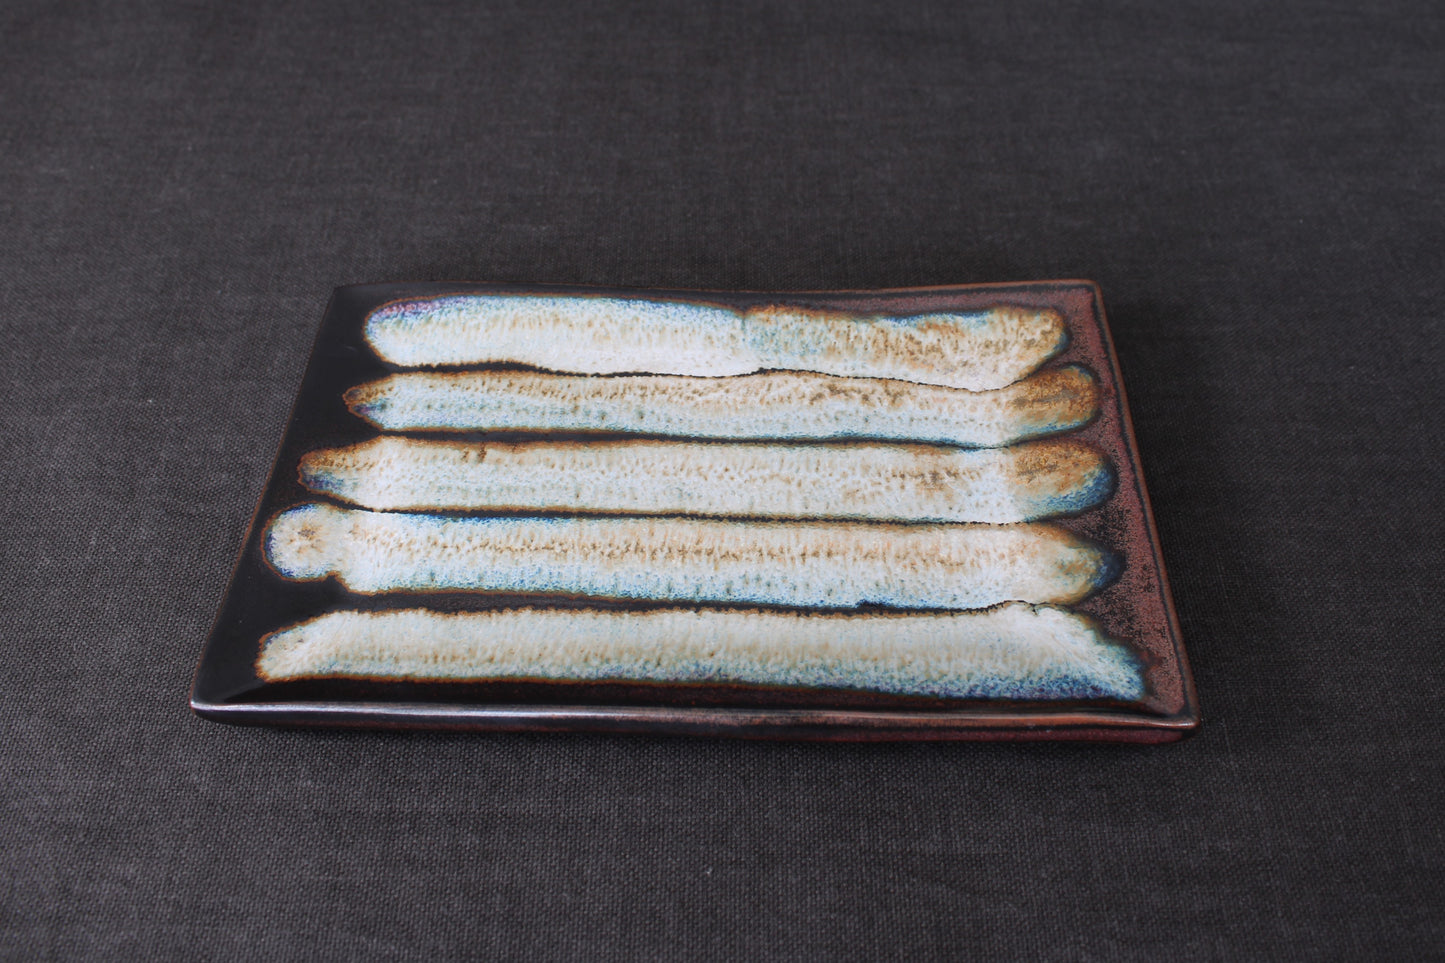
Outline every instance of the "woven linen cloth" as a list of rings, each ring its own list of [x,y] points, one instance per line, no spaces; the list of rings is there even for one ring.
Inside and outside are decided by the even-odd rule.
[[[0,7],[0,572],[0,958],[21,960],[878,959],[1176,960],[1427,959],[1445,955],[1439,624],[1442,312],[1445,308],[1445,9],[1437,3],[655,3],[8,3]],[[585,735],[485,735],[244,729],[202,721],[186,708],[189,679],[280,435],[329,291],[348,282],[443,279],[758,290],[866,288],[1078,277],[1103,289],[1206,723],[1178,746],[840,745]]]

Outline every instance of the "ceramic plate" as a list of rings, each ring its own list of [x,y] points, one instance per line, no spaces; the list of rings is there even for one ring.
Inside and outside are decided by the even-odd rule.
[[[200,661],[190,702],[201,716],[228,722],[478,729],[641,731],[819,739],[1075,739],[1163,742],[1191,733],[1199,719],[1099,291],[1091,282],[1065,281],[861,292],[737,293],[455,284],[384,284],[337,288],[324,318],[280,449]],[[920,388],[907,365],[935,366],[939,316],[961,316],[964,330],[1015,317],[1062,319],[1060,338],[1003,383]],[[874,371],[818,333],[869,330],[887,338],[903,332],[923,346],[896,369]],[[547,331],[551,353],[497,356],[467,339],[529,324],[527,312],[579,328]],[[812,352],[800,377],[747,372],[788,367],[788,351]],[[607,342],[594,312],[621,312],[616,346]],[[960,464],[965,496],[926,467]],[[699,403],[696,386],[734,392],[723,405]],[[1083,414],[1065,396],[1083,383],[1094,406]],[[900,429],[874,408],[913,405]],[[697,357],[666,339],[706,339]],[[1048,557],[1024,573],[1010,559]]]

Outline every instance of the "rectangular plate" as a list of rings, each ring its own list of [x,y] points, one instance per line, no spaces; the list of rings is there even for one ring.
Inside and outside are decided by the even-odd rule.
[[[1176,740],[1198,727],[1197,703],[1171,600],[1116,361],[1097,287],[1089,281],[1057,281],[858,292],[737,293],[468,284],[378,284],[337,288],[324,317],[288,426],[195,676],[190,705],[202,716],[227,722],[496,730],[610,730],[815,739],[1056,739],[1161,742]],[[592,295],[702,301],[740,308],[777,303],[872,314],[898,315],[978,310],[1001,304],[1058,310],[1067,320],[1071,343],[1047,367],[1081,362],[1099,375],[1101,415],[1071,435],[1106,453],[1118,471],[1118,491],[1101,507],[1055,522],[1123,554],[1126,566],[1117,581],[1072,608],[1093,618],[1110,636],[1130,646],[1144,663],[1147,692],[1138,702],[1123,704],[930,699],[858,692],[773,690],[746,687],[525,682],[449,683],[330,679],[276,683],[259,679],[254,666],[266,634],[339,607],[379,608],[387,603],[348,592],[332,579],[306,584],[283,580],[263,561],[261,540],[265,521],[284,508],[318,499],[297,481],[297,461],[307,450],[362,442],[376,433],[343,405],[344,390],[397,369],[377,359],[361,337],[368,312],[392,300],[466,293]],[[491,608],[536,601],[521,597],[489,596],[465,601],[469,608]],[[424,601],[430,608],[456,608],[458,601]]]

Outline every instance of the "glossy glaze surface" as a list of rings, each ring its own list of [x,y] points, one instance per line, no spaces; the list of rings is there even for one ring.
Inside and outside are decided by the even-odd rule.
[[[342,724],[633,728],[819,738],[1105,738],[1161,742],[1188,732],[1197,718],[1127,431],[1127,419],[1096,293],[1085,283],[819,295],[687,295],[677,292],[564,295],[482,287],[438,298],[421,285],[338,289],[268,490],[198,674],[194,704],[203,714],[234,720]],[[984,329],[1002,320],[1059,318],[1058,358],[1026,381],[978,391],[801,372],[702,378],[649,373],[597,378],[487,366],[462,372],[406,371],[372,353],[379,322],[420,324],[417,305],[489,303],[670,307],[665,312],[786,322],[805,317],[836,327],[854,318],[866,328],[946,315]],[[695,386],[762,382],[792,379],[779,398],[812,380],[894,397],[931,390],[962,401],[960,411],[990,419],[994,445],[1061,431],[1061,440],[989,451],[921,447],[906,428],[883,442],[844,404],[819,414],[798,405],[803,431],[841,430],[834,440],[777,447],[779,470],[768,480],[768,462],[787,408],[755,404],[742,390],[707,409]],[[973,487],[972,508],[1011,504],[1026,517],[1062,516],[1037,525],[889,525],[869,518],[907,503],[883,489],[871,504],[805,481],[809,445],[825,453],[813,466],[830,476],[853,470],[852,454],[932,450],[971,469],[952,476],[903,458],[902,488]],[[1040,609],[1084,626],[1098,653],[1116,653],[1110,680],[1018,629],[1004,650],[1027,672],[1001,671],[958,624],[1007,624],[1018,600],[1063,603],[1074,610]],[[712,462],[669,464],[679,442],[649,430],[678,417],[711,423],[741,439],[739,486]],[[512,385],[497,396],[570,397],[572,415],[554,403],[542,430],[486,430],[489,384]],[[924,608],[907,631],[884,619],[823,657],[811,626],[869,624],[859,604]],[[305,638],[313,654],[307,671],[270,674],[260,668],[268,645]],[[640,397],[656,403],[664,418],[617,429],[604,422]],[[629,444],[664,460],[629,478],[626,459],[609,458]],[[673,646],[641,629],[648,624],[672,626]],[[349,504],[394,509],[379,513],[313,501],[318,494]],[[502,477],[477,473],[489,458],[508,462]],[[1063,462],[1024,457],[1048,449],[1075,453]],[[755,430],[728,411],[766,411]],[[715,603],[782,606],[763,610],[696,608]],[[773,522],[757,506],[760,492],[779,505]],[[647,608],[660,602],[685,604],[664,616]],[[524,625],[550,625],[528,644]],[[714,498],[715,506],[665,500],[669,498]],[[611,512],[664,511],[630,520]],[[844,521],[794,520],[832,512]],[[528,485],[527,470],[551,480]]]

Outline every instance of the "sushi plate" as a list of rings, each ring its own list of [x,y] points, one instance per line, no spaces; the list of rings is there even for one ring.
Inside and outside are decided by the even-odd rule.
[[[762,293],[480,284],[398,283],[338,287],[327,307],[287,426],[196,671],[190,705],[205,718],[232,723],[481,730],[604,731],[837,740],[1090,740],[1150,743],[1178,740],[1199,726],[1197,700],[1175,614],[1100,292],[1091,281],[1046,282],[864,291]],[[1067,332],[1040,372],[1082,368],[1092,372],[1098,411],[1085,424],[1061,426],[1055,434],[1099,453],[1110,470],[1111,488],[1102,498],[1044,524],[1109,556],[1108,579],[1059,609],[1123,660],[1137,680],[1130,688],[997,681],[971,686],[906,653],[910,619],[949,616],[930,602],[909,613],[883,604],[799,606],[782,599],[687,599],[608,595],[581,589],[540,589],[534,580],[502,574],[485,583],[408,585],[387,592],[321,571],[301,577],[276,560],[277,521],[305,507],[338,516],[354,509],[297,470],[309,453],[365,446],[384,434],[430,443],[438,434],[420,430],[383,431],[356,402],[356,389],[406,371],[368,338],[368,319],[436,304],[469,303],[476,299],[560,300],[574,306],[643,304],[730,318],[782,306],[798,315],[886,324],[939,315],[977,316],[992,309],[1058,313]],[[421,626],[483,625],[466,658],[445,650],[453,630],[410,641],[429,653],[393,672],[345,656],[347,625],[381,625],[358,633],[386,648],[388,617],[417,613]],[[529,640],[553,656],[584,637],[597,619],[614,626],[612,638],[651,638],[657,651],[628,659],[587,649],[586,671],[558,670],[539,653],[535,668],[526,664]],[[445,437],[462,445],[524,445],[541,440],[583,447],[638,435],[565,426],[547,432],[493,427]],[[341,612],[351,620],[331,634],[342,655],[295,673],[275,670],[283,644]],[[671,660],[666,626],[718,612],[755,614],[721,642],[678,639],[691,654]],[[476,645],[488,646],[486,620],[518,614],[540,620],[536,640],[509,638],[508,661],[491,652],[477,668]],[[517,364],[442,360],[440,371],[517,372]],[[440,524],[518,514],[508,511],[436,511],[427,516]],[[853,642],[813,659],[805,646],[832,646],[833,626]],[[533,513],[540,522],[566,521],[570,512],[551,506]],[[741,644],[766,655],[739,662],[726,648]],[[860,439],[834,439],[818,443],[846,449]],[[454,667],[441,673],[415,669],[441,661]],[[1013,640],[992,639],[994,657]],[[766,524],[784,532],[790,522],[774,518]]]

